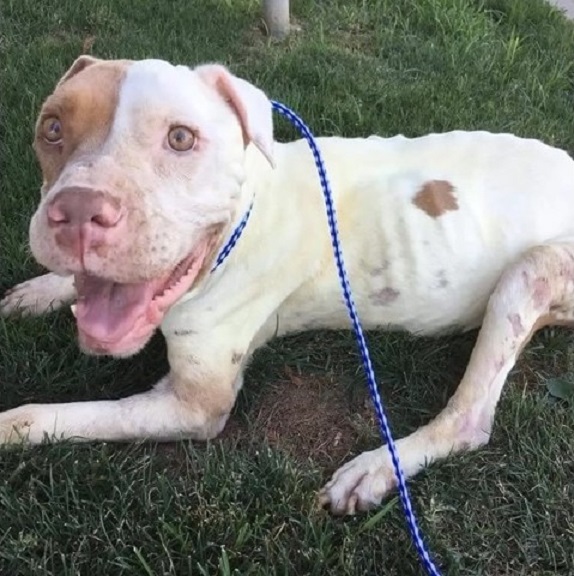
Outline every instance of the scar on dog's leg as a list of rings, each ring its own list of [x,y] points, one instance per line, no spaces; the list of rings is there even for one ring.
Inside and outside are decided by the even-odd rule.
[[[39,315],[52,310],[56,310],[73,301],[76,296],[73,276],[59,276],[51,272],[16,285],[5,293],[0,303],[0,314],[4,316],[17,312],[32,315]]]
[[[574,325],[574,243],[562,243],[536,247],[528,251],[513,265],[504,272],[489,300],[480,332],[464,376],[457,390],[444,410],[431,422],[396,443],[401,463],[406,476],[412,476],[431,462],[446,457],[450,454],[476,448],[488,442],[496,408],[504,383],[518,356],[536,330],[547,325]],[[320,505],[329,505],[333,512],[352,514],[358,509],[362,510],[375,507],[396,483],[387,447],[382,447],[362,454],[338,470],[319,495]]]

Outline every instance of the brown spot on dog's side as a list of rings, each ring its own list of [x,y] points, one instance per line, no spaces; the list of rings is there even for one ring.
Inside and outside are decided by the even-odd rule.
[[[389,305],[395,301],[399,297],[400,293],[399,291],[391,287],[386,287],[382,289],[374,292],[369,295],[369,298],[374,305],[381,306],[385,306]]]
[[[513,333],[515,337],[519,337],[525,330],[520,316],[518,313],[508,314],[508,319],[512,326]]]
[[[236,365],[240,363],[243,357],[243,353],[235,351],[232,354],[231,361],[233,365]]]
[[[37,119],[34,147],[42,169],[44,185],[50,187],[58,177],[71,155],[78,152],[87,153],[93,152],[101,146],[110,131],[118,103],[120,87],[129,65],[129,61],[102,61],[88,57],[82,57],[76,61],[70,70],[63,76],[52,95],[47,98]],[[45,120],[52,117],[57,118],[61,124],[62,142],[57,144],[47,143],[42,134],[42,125]]]
[[[458,201],[454,194],[454,187],[450,182],[443,180],[432,180],[425,183],[414,197],[412,202],[415,206],[423,211],[431,217],[436,218],[444,214],[448,211],[454,211],[459,209]]]

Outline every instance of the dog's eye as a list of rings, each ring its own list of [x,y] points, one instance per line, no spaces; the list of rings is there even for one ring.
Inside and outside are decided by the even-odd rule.
[[[62,128],[60,120],[56,117],[49,117],[42,121],[41,128],[41,132],[44,140],[50,144],[59,144],[62,139]]]
[[[168,142],[171,149],[180,152],[188,151],[194,148],[196,138],[194,133],[188,128],[181,126],[171,128],[168,134]]]

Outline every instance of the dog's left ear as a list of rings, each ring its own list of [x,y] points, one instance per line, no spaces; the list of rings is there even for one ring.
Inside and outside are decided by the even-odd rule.
[[[222,65],[210,64],[198,67],[194,69],[201,79],[214,88],[231,107],[240,121],[245,146],[252,142],[263,154],[272,166],[274,167],[272,107],[270,102],[265,93],[248,82],[233,75]]]

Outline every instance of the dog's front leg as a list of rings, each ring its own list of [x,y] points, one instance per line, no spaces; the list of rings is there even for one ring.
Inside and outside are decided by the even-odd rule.
[[[59,276],[53,273],[48,273],[18,284],[8,290],[0,301],[0,315],[6,315],[18,312],[25,314],[38,315],[52,310],[56,310],[64,305],[73,301],[76,296],[73,276]]]
[[[545,325],[561,325],[574,326],[574,243],[558,243],[533,248],[503,274],[489,301],[482,327],[465,374],[456,392],[444,410],[430,423],[395,443],[406,478],[414,475],[429,463],[461,451],[478,448],[489,440],[496,407],[506,378],[520,352],[536,330]],[[361,454],[339,469],[320,494],[321,504],[330,506],[333,512],[350,514],[376,506],[396,484],[393,468],[387,446]]]
[[[203,440],[216,436],[224,426],[242,382],[241,374],[237,373],[234,380],[223,380],[205,370],[203,380],[184,380],[171,373],[163,379],[151,390],[119,400],[79,402],[52,404],[29,404],[0,413],[0,444],[26,442],[37,444],[45,440],[54,441],[68,439],[76,441],[125,441],[148,440],[167,441],[187,438]]]

